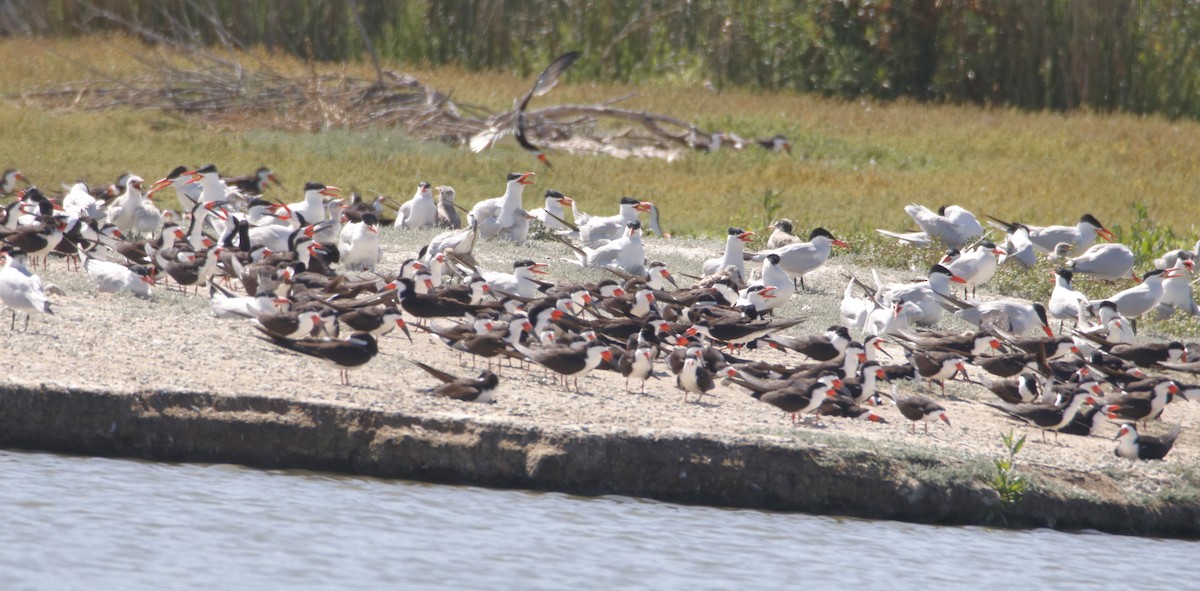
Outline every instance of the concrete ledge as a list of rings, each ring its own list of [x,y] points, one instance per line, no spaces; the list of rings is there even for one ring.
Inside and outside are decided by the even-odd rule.
[[[893,456],[801,442],[766,442],[751,439],[592,433],[562,429],[415,416],[273,398],[155,390],[132,393],[89,392],[55,386],[31,387],[0,385],[0,446],[42,451],[187,462],[231,463],[263,468],[308,469],[433,482],[554,491],[585,495],[619,494],[681,503],[789,511],[942,524],[995,524],[1187,538],[1200,538],[1200,506],[1193,504],[1143,504],[1095,500],[1087,495],[1068,497],[1037,488],[1000,514],[997,494],[969,470],[939,469],[963,460]],[[1050,473],[1030,467],[1030,477],[1071,482],[1084,488],[1114,485],[1102,475]]]

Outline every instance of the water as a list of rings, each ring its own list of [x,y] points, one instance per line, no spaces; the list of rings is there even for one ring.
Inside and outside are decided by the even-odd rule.
[[[1112,588],[1119,582],[1166,584],[1167,580],[1196,581],[1200,574],[1200,544],[1107,535],[917,525],[675,505],[618,497],[596,498],[444,486],[288,471],[260,471],[224,465],[184,465],[0,451],[0,589],[338,588],[707,589],[791,587],[868,589],[923,588]]]

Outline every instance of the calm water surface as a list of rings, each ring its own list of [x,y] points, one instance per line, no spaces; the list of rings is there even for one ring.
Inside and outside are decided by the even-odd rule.
[[[223,465],[184,465],[0,451],[0,589],[340,588],[547,589],[766,589],[770,587],[868,589],[926,588],[1023,589],[1114,588],[1122,581],[1137,586],[1178,581],[1193,589],[1200,579],[1200,543],[1103,535],[940,527],[674,505],[619,497],[588,498],[283,471],[261,471]]]

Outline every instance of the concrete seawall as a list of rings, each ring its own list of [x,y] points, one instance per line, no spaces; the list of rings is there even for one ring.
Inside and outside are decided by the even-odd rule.
[[[969,477],[970,470],[930,470],[931,466],[963,461],[894,456],[798,441],[776,442],[752,439],[607,433],[400,414],[266,397],[217,395],[197,392],[146,391],[133,393],[96,392],[49,386],[39,388],[0,385],[0,447],[186,462],[233,463],[262,468],[308,469],[435,482],[554,491],[586,495],[617,494],[684,503],[803,512],[943,524],[981,524],[998,522],[999,496],[978,477]],[[1098,530],[1113,533],[1200,538],[1200,505],[1119,503],[1035,489],[1003,512],[1003,522],[1011,526]],[[1031,467],[1028,475],[1088,487],[1116,486],[1103,475],[1040,471]]]

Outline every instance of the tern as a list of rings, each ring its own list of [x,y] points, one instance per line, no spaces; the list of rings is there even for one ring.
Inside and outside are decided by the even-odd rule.
[[[744,245],[753,239],[755,233],[751,231],[745,231],[741,228],[729,227],[727,231],[727,238],[723,256],[704,261],[701,274],[705,278],[732,267],[737,273],[736,281],[740,284],[745,284],[747,278],[744,267]]]
[[[972,213],[957,205],[943,206],[936,213],[923,205],[911,204],[903,208],[922,230],[918,232],[897,233],[879,229],[875,230],[880,234],[898,239],[903,243],[909,243],[921,246],[931,246],[935,240],[950,248],[962,248],[977,237],[983,234],[983,228]]]
[[[1135,320],[1134,330],[1136,331],[1136,318],[1153,309],[1163,297],[1163,280],[1174,277],[1173,270],[1156,270],[1147,271],[1142,277],[1142,283],[1102,299],[1112,302],[1117,306],[1117,310],[1121,315]]]
[[[998,255],[1006,254],[1005,251],[998,249],[991,241],[982,241],[974,248],[967,250],[947,266],[949,270],[954,276],[962,278],[973,293],[976,288],[990,280],[995,274],[998,263]]]
[[[462,228],[462,222],[457,207],[454,202],[456,195],[455,189],[450,186],[443,185],[435,188],[438,192],[437,213],[437,219],[436,226],[440,228],[445,228],[454,230]]]
[[[557,190],[547,189],[544,195],[544,206],[529,212],[535,219],[539,220],[548,231],[566,231],[570,229],[564,222],[566,218],[564,207],[570,207],[574,205],[574,201]]]
[[[1066,269],[1060,269],[1054,273],[1055,286],[1052,291],[1048,303],[1047,310],[1049,318],[1060,320],[1060,331],[1063,322],[1067,320],[1077,320],[1081,312],[1081,308],[1086,307],[1088,303],[1087,297],[1072,287],[1073,271]]]
[[[773,224],[771,227],[773,231],[768,238],[766,245],[766,249],[774,249],[789,245],[802,242],[802,239],[793,234],[794,228],[791,220],[785,219],[781,219]]]
[[[528,123],[526,110],[531,99],[535,96],[545,95],[556,85],[562,73],[570,67],[583,53],[576,51],[572,51],[556,58],[539,76],[534,85],[519,101],[508,126],[494,125],[487,130],[472,137],[469,142],[470,149],[474,152],[479,152],[493,145],[497,139],[514,130],[516,139],[522,148],[536,156],[538,160],[550,168],[550,164],[544,152],[528,140],[527,133]]]
[[[416,192],[412,198],[401,205],[398,210],[394,224],[395,228],[416,229],[434,226],[438,220],[438,208],[434,199],[430,183],[422,180],[418,185]]]
[[[629,222],[637,220],[639,212],[648,212],[653,204],[645,202],[629,197],[622,197],[619,203],[619,211],[617,215],[607,217],[591,216],[579,213],[577,207],[573,207],[574,220],[579,227],[580,241],[589,248],[595,248],[601,246],[607,242],[620,237],[624,229]]]
[[[800,287],[804,289],[803,276],[808,273],[813,271],[825,264],[830,254],[832,246],[849,247],[846,243],[837,239],[828,231],[821,227],[811,230],[808,241],[782,247],[777,249],[761,251],[750,258],[755,261],[761,261],[771,254],[777,254],[780,259],[779,265],[788,275],[799,281]]]
[[[1137,278],[1133,273],[1133,268],[1135,260],[1133,252],[1125,245],[1117,243],[1093,244],[1080,256],[1068,259],[1066,267],[1075,273],[1093,275],[1100,279],[1113,281],[1126,278]]]
[[[13,169],[6,169],[0,177],[0,196],[5,196],[13,194],[16,190],[16,183],[19,181],[28,184],[26,177],[19,170]]]
[[[128,291],[140,298],[147,299],[151,298],[152,292],[151,288],[155,282],[152,271],[144,265],[126,265],[94,258],[88,255],[87,251],[80,250],[84,269],[100,293],[120,293]]]
[[[340,234],[339,245],[340,259],[344,270],[351,271],[374,271],[382,256],[382,247],[380,241],[377,217],[372,213],[365,213],[359,222],[349,223],[344,226]]]
[[[1027,225],[1029,237],[1035,248],[1039,253],[1054,253],[1058,244],[1063,243],[1067,244],[1078,250],[1088,249],[1095,243],[1097,235],[1111,241],[1116,237],[1108,230],[1092,214],[1084,214],[1075,226],[1049,226],[1041,227]],[[1005,222],[994,217],[988,216],[1006,231],[1011,232],[1015,230],[1016,224]]]
[[[30,312],[53,314],[40,277],[30,272],[26,266],[26,253],[21,249],[9,246],[0,247],[0,259],[4,259],[4,265],[0,270],[0,303],[13,314],[9,329],[14,330],[17,312],[25,312],[25,323],[24,330],[28,329]]]
[[[503,230],[513,225],[515,221],[516,210],[521,209],[524,187],[534,182],[532,177],[536,174],[532,172],[520,173],[512,172],[507,175],[505,192],[502,196],[482,201],[476,204],[469,212],[477,219],[479,236],[487,241],[494,238]]]

